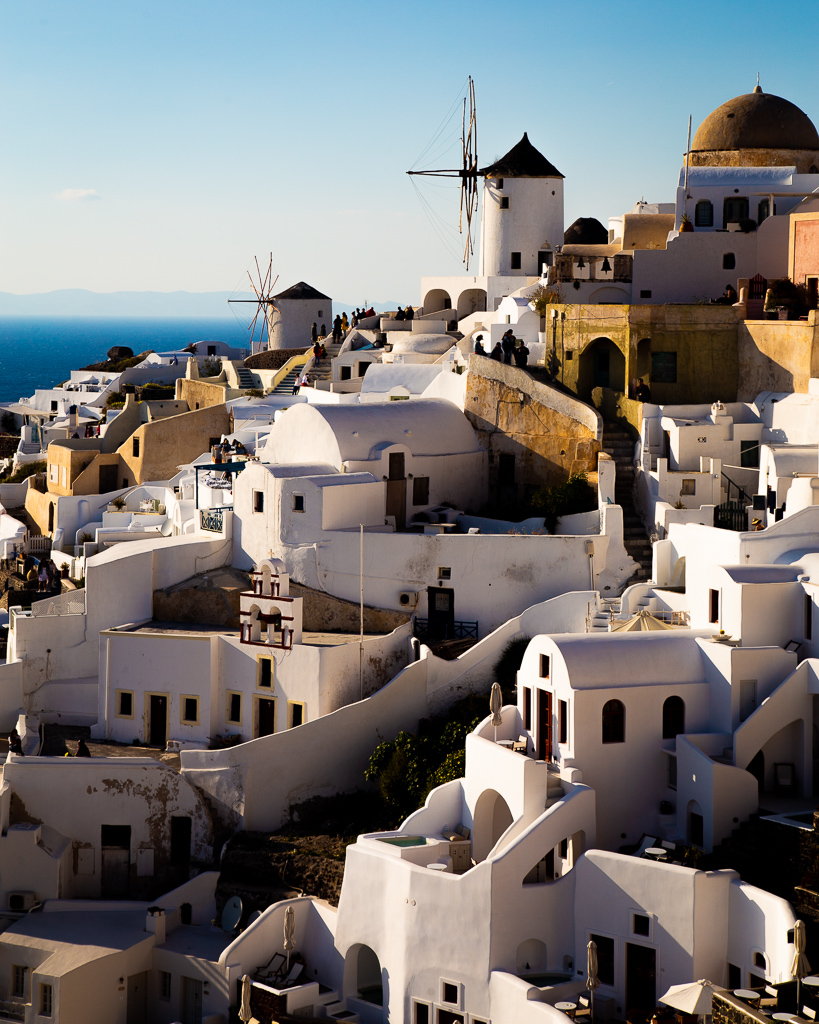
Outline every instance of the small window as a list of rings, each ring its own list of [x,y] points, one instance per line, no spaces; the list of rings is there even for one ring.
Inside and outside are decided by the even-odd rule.
[[[13,997],[26,999],[28,994],[28,973],[29,969],[27,966],[13,965],[12,970],[12,995]]]
[[[651,352],[651,379],[652,383],[677,383],[677,352],[658,352]]]
[[[695,210],[695,227],[713,227],[713,204],[708,200],[701,200],[696,203]]]
[[[523,728],[528,731],[531,727],[532,690],[525,686],[522,691],[522,710]]]
[[[40,1016],[51,1017],[53,1010],[53,988],[51,984],[40,984],[39,1012]]]
[[[812,640],[813,608],[813,602],[810,594],[805,594],[804,601],[804,639],[808,641]]]
[[[413,482],[413,505],[427,505],[429,502],[429,477],[414,477]]]
[[[132,439],[132,454],[134,458],[139,457],[140,453],[140,440],[137,436]]]
[[[207,345],[207,356],[216,356],[216,345]]]
[[[227,696],[227,722],[241,724],[242,714],[242,698],[241,694],[233,692],[229,692]]]
[[[684,478],[681,483],[680,495],[683,496],[687,495],[692,496],[696,494],[696,480],[691,478]]]
[[[317,313],[318,318],[322,318],[324,315],[322,310],[320,308]]]
[[[558,702],[558,742],[565,745],[568,741],[568,705],[566,701],[560,700]]]
[[[511,252],[510,257],[511,262],[510,264],[512,270],[520,270],[522,265],[521,252]]]
[[[625,707],[619,700],[610,700],[602,708],[602,740],[603,744],[620,743],[625,742]]]
[[[348,365],[342,365],[340,368],[340,381],[347,381],[352,379],[352,367]]]
[[[253,509],[254,513],[260,513],[264,512],[264,492],[255,490],[253,492]]]
[[[740,464],[742,468],[759,468],[759,455],[760,441],[749,440],[747,441],[740,441]]]
[[[496,188],[499,190],[503,190],[504,186],[504,180],[503,178],[500,178],[496,179]]]
[[[736,261],[735,254],[730,252],[723,254],[722,268],[726,270],[733,270],[736,266]]]
[[[550,656],[542,654],[540,656],[540,678],[550,678]]]
[[[709,623],[717,623],[719,619],[719,591],[715,589],[709,589]]]
[[[447,982],[442,982],[442,1001],[451,1005],[458,1005],[459,1001],[459,985]]]
[[[728,224],[733,223],[737,223],[744,219],[748,219],[749,207],[749,201],[747,197],[737,196],[733,196],[724,199],[723,206],[723,227],[727,228]]]
[[[640,291],[640,298],[648,299],[652,298],[652,291],[649,289],[644,289]]]
[[[414,1001],[414,1007],[413,1024],[430,1024],[430,1006],[425,1003]]]
[[[172,977],[171,973],[164,971],[159,971],[159,985],[160,999],[163,1001],[170,1001],[172,992]]]
[[[116,690],[116,695],[117,717],[133,718],[133,691]]]
[[[293,494],[292,508],[294,512],[303,513],[305,510],[305,496],[302,494]]]
[[[51,403],[51,411],[53,412],[57,411],[58,407],[58,403],[56,400],[52,400]]]
[[[288,728],[294,728],[303,724],[305,720],[305,706],[303,702],[288,701]]]
[[[451,580],[451,567],[447,566],[439,566],[437,569],[437,576],[438,580]]]
[[[509,197],[504,196],[500,198],[500,209],[509,209]]]
[[[262,688],[271,688],[273,681],[273,661],[269,658],[258,658],[258,670],[257,685]]]
[[[632,930],[634,935],[639,936],[648,937],[650,934],[650,919],[648,916],[640,914],[634,914],[632,920]]]
[[[192,696],[183,696],[181,699],[182,723],[193,724],[198,723],[199,717],[199,698]]]
[[[753,963],[754,967],[767,972],[767,961],[764,953],[760,952],[755,952],[753,956]]]
[[[663,739],[672,739],[685,731],[685,703],[679,696],[671,696],[665,700],[663,705],[662,726]]]
[[[559,848],[559,855],[563,860],[567,859],[568,855],[568,838],[565,838],[560,841]]]

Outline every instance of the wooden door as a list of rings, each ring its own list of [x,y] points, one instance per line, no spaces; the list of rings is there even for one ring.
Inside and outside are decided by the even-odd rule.
[[[389,454],[389,475],[387,483],[386,508],[386,515],[395,517],[396,529],[403,529],[406,524],[406,495],[407,483],[404,468],[404,452],[394,452]]]
[[[104,464],[99,466],[99,493],[104,494],[118,489],[118,464]]]
[[[453,588],[433,587],[428,587],[428,635],[434,639],[450,639],[454,637],[454,592]]]
[[[275,700],[270,698],[258,698],[258,705],[257,712],[258,718],[257,737],[272,735],[275,731]]]
[[[656,1004],[656,952],[654,948],[626,942],[626,1003],[627,1011],[635,1010],[646,1011],[653,1009]]]
[[[182,1024],[201,1024],[202,1018],[202,981],[183,976],[181,980],[181,1016]]]
[[[152,694],[149,699],[149,718],[148,729],[150,745],[164,747],[167,741],[167,696]]]
[[[131,831],[130,826],[114,825],[101,825],[101,898],[106,899],[126,898],[129,894],[130,872],[130,845]]]
[[[127,1024],[147,1024],[147,998],[148,972],[142,972],[127,978]]]
[[[537,755],[539,760],[550,760],[552,752],[552,692],[537,688]]]

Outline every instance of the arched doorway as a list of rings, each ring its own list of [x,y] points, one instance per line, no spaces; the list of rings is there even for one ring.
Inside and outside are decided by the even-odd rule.
[[[701,807],[697,801],[691,800],[688,805],[687,812],[687,838],[690,845],[702,848],[704,845],[704,818]]]
[[[356,982],[355,986],[358,997],[365,1001],[383,1007],[383,985],[380,964],[377,956],[373,949],[363,944],[359,949],[356,960]]]
[[[446,309],[451,308],[451,299],[448,293],[442,289],[433,289],[425,295],[423,303],[423,311],[424,315]]]
[[[625,358],[619,348],[609,338],[599,338],[594,341],[581,353],[579,361],[578,393],[589,399],[594,388],[608,388],[621,393],[625,391]]]
[[[457,309],[458,321],[475,312],[486,311],[487,305],[487,295],[485,289],[475,288],[470,289],[466,289],[458,296]]]
[[[485,790],[478,799],[473,817],[473,854],[477,863],[484,860],[513,821],[512,813],[505,799],[496,790]]]
[[[651,338],[644,338],[638,342],[636,352],[635,370],[634,377],[643,379],[644,383],[650,384],[651,364]]]

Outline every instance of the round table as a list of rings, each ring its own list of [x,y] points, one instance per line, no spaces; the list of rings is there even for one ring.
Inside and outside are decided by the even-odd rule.
[[[808,976],[802,979],[802,984],[816,987],[819,986],[819,976]]]
[[[772,1014],[772,1019],[782,1022],[789,1022],[798,1019],[794,1014],[781,1012]]]
[[[564,1013],[571,1016],[577,1008],[577,1003],[570,1001],[563,1001],[555,1003],[555,1008]]]
[[[656,861],[667,860],[667,851],[663,848],[651,847],[653,848],[647,848],[644,852],[647,857]]]
[[[748,989],[740,989],[732,991],[735,996],[748,1002],[753,1002],[758,1005],[762,993]]]

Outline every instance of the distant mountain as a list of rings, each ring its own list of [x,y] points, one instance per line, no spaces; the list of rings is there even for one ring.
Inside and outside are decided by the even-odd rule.
[[[64,289],[44,293],[20,294],[0,292],[0,315],[11,316],[119,317],[206,318],[233,317],[227,299],[253,299],[252,293],[213,292],[195,293],[185,292],[127,291],[100,293],[82,289]],[[334,312],[351,314],[357,305],[333,301]],[[377,312],[397,309],[398,302],[370,303]],[[235,307],[242,319],[248,319],[253,310],[251,305]]]

